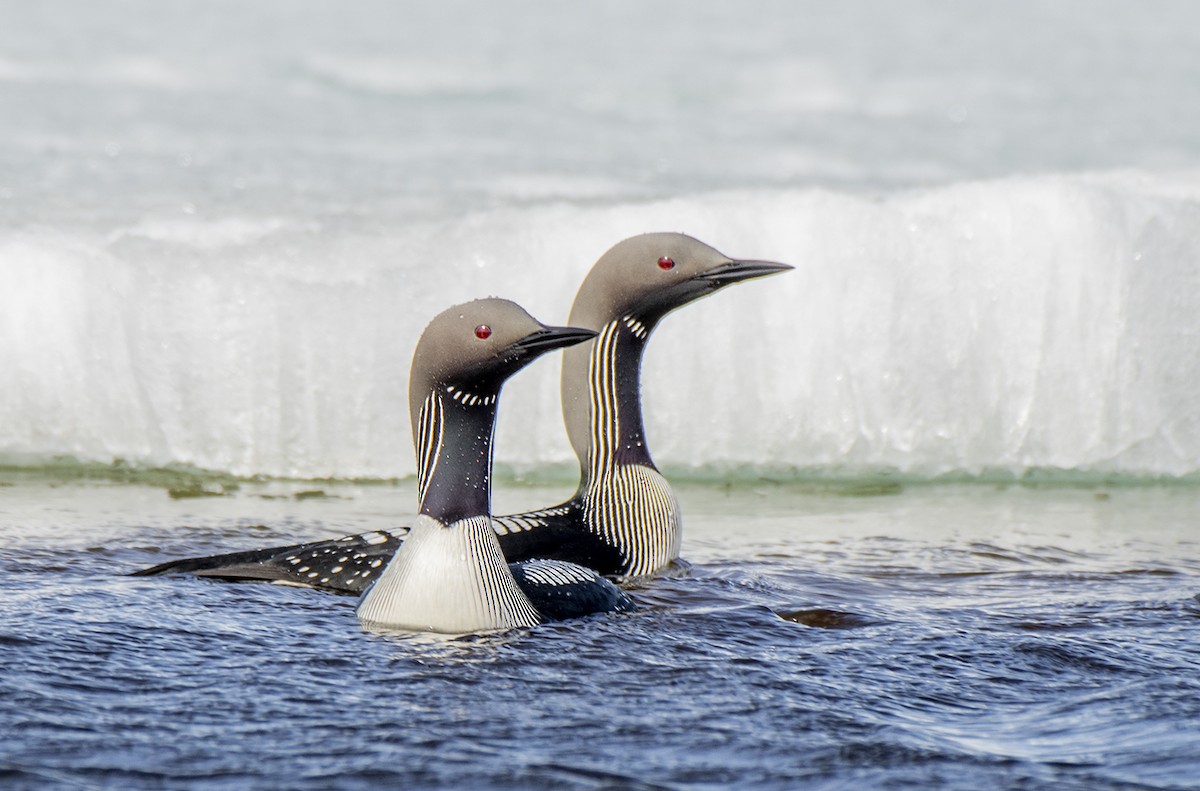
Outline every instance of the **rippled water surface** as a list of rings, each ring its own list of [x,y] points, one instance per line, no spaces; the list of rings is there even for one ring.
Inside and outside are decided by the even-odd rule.
[[[119,573],[170,557],[396,525],[412,508],[409,486],[249,484],[224,497],[172,498],[161,488],[139,484],[57,482],[10,474],[0,493],[0,734],[0,784],[13,787],[122,788],[634,787],[921,788],[1194,788],[1200,775],[1200,567],[1195,536],[1200,493],[1195,487],[1035,488],[975,486],[684,486],[686,569],[633,585],[641,611],[489,636],[447,639],[364,633],[355,618],[353,599],[276,586],[223,584],[186,578],[126,578]],[[499,510],[547,501],[562,492],[527,486],[497,493]]]

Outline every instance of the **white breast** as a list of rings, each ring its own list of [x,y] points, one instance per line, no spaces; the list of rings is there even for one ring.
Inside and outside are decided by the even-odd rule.
[[[448,633],[466,633],[535,625],[540,621],[538,614],[512,577],[489,519],[483,516],[462,520],[446,527],[433,518],[422,515],[416,519],[408,536],[377,581],[363,596],[357,612],[364,625],[377,628]]]

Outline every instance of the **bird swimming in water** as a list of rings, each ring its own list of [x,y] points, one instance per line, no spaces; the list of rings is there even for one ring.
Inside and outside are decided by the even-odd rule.
[[[520,514],[493,517],[492,523],[505,556],[510,562],[537,557],[570,561],[608,575],[644,575],[659,571],[678,558],[682,526],[679,507],[671,487],[653,463],[645,437],[640,396],[641,363],[648,340],[661,319],[674,310],[731,284],[789,270],[792,266],[766,261],[732,259],[686,234],[649,233],[622,240],[601,256],[584,280],[573,303],[568,323],[598,332],[596,339],[565,350],[561,384],[563,417],[580,466],[580,485],[573,497],[559,505]],[[371,580],[370,570],[387,561],[405,541],[409,527],[305,543],[171,561],[138,571],[134,575],[187,573],[229,580],[261,580],[282,582],[347,593],[359,593]]]
[[[357,611],[364,624],[375,627],[456,633],[529,626],[548,620],[631,608],[630,602],[618,588],[592,570],[561,561],[535,559],[508,566],[491,522],[492,445],[500,390],[507,379],[538,356],[594,338],[594,331],[570,327],[546,327],[512,302],[492,298],[453,307],[436,316],[422,334],[414,352],[409,384],[409,403],[418,474],[419,512],[404,542],[363,595]]]
[[[459,633],[511,628],[594,613],[633,609],[630,601],[613,583],[589,569],[562,561],[535,559],[508,565],[491,522],[492,447],[500,390],[507,379],[540,355],[594,338],[594,331],[570,327],[547,327],[511,301],[489,298],[451,307],[434,318],[424,331],[414,352],[409,385],[409,404],[417,463],[419,510],[406,539],[363,595],[356,612],[364,625],[380,628]]]

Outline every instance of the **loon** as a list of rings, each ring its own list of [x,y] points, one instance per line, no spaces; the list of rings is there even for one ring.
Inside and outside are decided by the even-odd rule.
[[[597,338],[565,350],[561,382],[562,410],[570,441],[581,466],[577,493],[564,503],[535,511],[491,518],[502,549],[509,562],[537,558],[565,560],[617,577],[653,574],[678,559],[682,527],[679,507],[671,487],[653,463],[645,438],[640,397],[641,361],[651,333],[666,314],[733,283],[791,270],[791,265],[767,261],[731,259],[702,242],[681,233],[648,233],[622,240],[598,259],[579,289],[567,322],[597,332]],[[370,582],[372,570],[388,560],[403,543],[411,528],[403,527],[306,543],[170,561],[133,573],[137,575],[187,573],[229,580],[267,580],[357,595]]]
[[[406,539],[361,598],[356,614],[369,627],[459,633],[511,628],[593,613],[633,609],[630,601],[612,582],[581,566],[554,560],[534,559],[511,565],[504,558],[490,515],[492,448],[499,395],[504,381],[541,354],[591,339],[596,333],[585,328],[544,326],[511,301],[491,298],[451,307],[433,319],[416,345],[410,376],[409,401],[418,471],[419,512]]]

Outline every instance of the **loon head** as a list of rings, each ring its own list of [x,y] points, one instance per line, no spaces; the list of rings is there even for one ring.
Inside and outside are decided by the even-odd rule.
[[[600,257],[581,285],[571,312],[570,323],[599,330],[614,320],[632,319],[645,327],[647,333],[667,313],[731,284],[792,269],[790,265],[767,261],[731,259],[705,243],[684,234],[663,232],[638,235],[619,242]]]
[[[454,306],[437,315],[424,330],[415,348],[410,375],[410,410],[415,432],[421,406],[429,392],[441,389],[457,395],[474,405],[493,405],[504,381],[542,354],[591,339],[597,333],[587,329],[543,325],[514,302],[497,298],[486,298]]]
[[[589,272],[577,294],[569,319],[570,324],[601,331],[619,321],[620,342],[607,348],[623,348],[622,358],[605,364],[616,383],[616,407],[599,408],[592,400],[601,396],[591,379],[592,356],[598,343],[587,343],[565,351],[561,382],[563,416],[574,451],[584,469],[593,449],[593,417],[609,424],[597,430],[613,433],[617,413],[621,413],[621,443],[642,441],[639,383],[641,356],[644,345],[659,320],[668,313],[731,284],[792,269],[790,265],[766,261],[732,259],[700,241],[681,233],[649,233],[625,239],[604,253]]]

